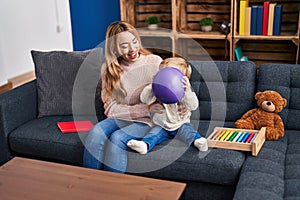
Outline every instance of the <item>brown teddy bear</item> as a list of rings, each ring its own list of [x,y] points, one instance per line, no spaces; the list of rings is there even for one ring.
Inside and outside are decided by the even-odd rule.
[[[255,94],[255,98],[257,101],[258,108],[251,109],[243,115],[241,119],[237,120],[235,123],[235,128],[245,129],[258,130],[263,127],[266,127],[266,136],[265,134],[267,140],[277,140],[284,136],[284,126],[283,122],[281,118],[278,114],[287,104],[287,100],[284,98],[277,92],[271,90],[267,90],[263,92],[258,92]]]

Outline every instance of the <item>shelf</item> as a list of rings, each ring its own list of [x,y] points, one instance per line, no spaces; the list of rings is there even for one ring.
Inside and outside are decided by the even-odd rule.
[[[297,64],[299,57],[299,34],[300,22],[299,24],[300,16],[298,6],[299,0],[275,0],[271,3],[276,3],[283,6],[282,15],[281,31],[280,35],[276,36],[271,35],[239,35],[239,16],[240,0],[234,0],[234,16],[233,47],[233,52],[236,47],[240,46],[242,48],[244,56],[247,56],[249,60],[253,61],[258,67],[264,63],[276,63]],[[256,6],[264,6],[264,0],[249,0],[249,7]],[[235,56],[233,53],[233,60],[235,60]]]
[[[257,40],[272,41],[280,41],[278,40],[287,41],[293,41],[297,46],[299,43],[299,37],[297,36],[264,36],[258,35],[242,36],[238,35],[234,37],[234,44],[238,42],[240,39],[247,40]]]
[[[172,31],[172,30],[169,29],[159,28],[156,30],[150,30],[147,28],[137,28],[138,32],[139,32],[140,36],[144,36],[161,37],[172,37],[174,35]]]
[[[194,31],[183,33],[181,33],[167,29],[160,28],[156,30],[149,30],[146,28],[139,28],[137,29],[141,37],[142,36],[162,37],[187,38],[204,39],[218,39],[222,40],[226,39],[230,39],[231,37],[216,31],[206,32],[198,31]]]
[[[149,49],[153,52],[163,57],[182,55],[189,59],[199,59],[206,58],[208,53],[212,60],[227,60],[234,61],[235,57],[234,50],[238,45],[242,46],[245,55],[259,66],[260,64],[268,62],[289,63],[298,63],[299,53],[299,42],[300,16],[298,6],[299,0],[277,0],[271,1],[283,5],[281,35],[277,36],[252,35],[246,36],[239,35],[239,6],[240,0],[120,0],[121,10],[121,19],[130,23],[136,27],[142,39],[143,46]],[[145,19],[151,15],[155,15],[161,18],[160,28],[157,30],[148,30],[146,26]],[[200,28],[199,22],[203,17],[208,17],[212,18],[214,22],[213,31],[209,32],[202,32]],[[225,21],[231,22],[230,33],[226,35],[220,32],[219,27]],[[263,5],[265,0],[249,0],[249,6],[258,5]]]
[[[228,35],[223,34],[220,32],[215,31],[209,32],[195,31],[191,31],[193,32],[187,32],[178,34],[177,37],[180,38],[187,38],[204,39],[215,39],[219,40],[230,39],[231,37],[230,35],[226,36]]]
[[[266,36],[256,35],[244,36],[240,36],[239,35],[235,36],[236,39],[240,39],[255,40],[299,40],[299,37],[297,36]]]

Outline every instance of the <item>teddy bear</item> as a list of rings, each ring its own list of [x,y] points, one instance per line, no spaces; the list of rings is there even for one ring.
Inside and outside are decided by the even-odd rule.
[[[266,127],[266,132],[265,136],[267,140],[277,140],[284,136],[284,125],[282,120],[278,113],[282,111],[282,110],[287,104],[287,100],[281,96],[278,92],[271,90],[267,90],[262,92],[257,92],[254,96],[257,102],[258,107],[250,110],[247,112],[239,119],[235,123],[235,128],[245,129],[258,130],[263,127]]]

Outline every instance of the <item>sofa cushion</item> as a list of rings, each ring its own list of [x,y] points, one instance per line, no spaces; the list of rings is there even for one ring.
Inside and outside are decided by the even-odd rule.
[[[287,130],[285,133],[285,137],[277,141],[266,141],[263,147],[257,157],[248,156],[246,160],[241,172],[241,175],[234,198],[235,199],[251,200],[252,199],[300,199],[300,190],[299,192],[300,184],[300,130]]]
[[[300,131],[298,130],[293,130],[291,131],[286,131],[287,144],[287,148],[285,160],[285,174],[284,199],[300,199],[300,189],[299,191],[300,185]]]
[[[284,192],[285,184],[284,180],[285,174],[285,158],[287,146],[287,141],[285,137],[277,141],[266,141],[263,147],[257,157],[249,156],[246,160],[243,166],[234,199],[241,199],[245,200],[256,199],[282,199]]]
[[[71,52],[61,51],[42,52],[33,50],[31,51],[33,60],[35,65],[35,69],[37,82],[38,104],[38,117],[53,115],[72,115],[72,97],[74,88],[74,84],[77,78],[78,79],[77,75],[80,69],[88,67],[90,69],[85,71],[91,72],[86,75],[85,80],[89,81],[91,80],[90,75],[95,75],[92,80],[99,81],[100,67],[101,48],[92,50]],[[98,62],[94,62],[94,63],[86,61],[89,54],[88,58],[98,56]],[[92,91],[94,96],[97,83],[89,86],[95,91]],[[86,81],[82,83],[86,84]]]
[[[235,62],[217,61],[213,62],[193,61],[189,61],[193,67],[193,73],[191,79],[191,84],[199,99],[199,111],[193,113],[192,119],[223,121],[235,121],[239,118],[247,111],[253,108],[254,104],[255,85],[256,75],[256,65],[252,62]]]
[[[282,110],[279,114],[282,118],[286,129],[293,130],[300,130],[300,106],[299,102],[300,96],[300,65],[288,64],[262,64],[259,70],[258,79],[257,90],[259,91],[270,90],[274,90],[280,93],[283,97],[287,99],[287,107]]]
[[[62,134],[57,126],[56,122],[61,121],[69,121],[73,120],[72,116],[50,116],[48,117],[44,117],[32,120],[19,127],[10,133],[9,138],[9,144],[12,152],[22,155],[30,156],[47,159],[65,162],[75,164],[82,164],[83,141],[87,133],[76,133]]]
[[[203,182],[224,185],[235,185],[237,181],[240,170],[244,162],[245,156],[244,152],[222,149],[210,149],[206,152],[199,152],[194,146],[188,147],[179,140],[173,139],[173,140],[159,144],[152,151],[145,155],[140,155],[135,152],[129,153],[128,165],[127,169],[129,173],[140,174],[144,176],[160,178],[186,182],[186,181]]]
[[[202,181],[215,184],[230,185],[234,185],[236,181],[245,157],[244,152],[220,149],[211,149],[207,152],[199,153],[195,147],[190,147],[178,140],[174,139],[163,143],[155,147],[152,152],[146,155],[141,155],[133,151],[129,152],[128,167],[128,172],[133,172],[158,178],[179,180],[183,181],[187,180],[197,182]],[[12,152],[17,154],[22,155],[74,164],[78,165],[82,165],[83,150],[84,148],[83,143],[87,133],[76,133],[62,134],[57,127],[56,122],[61,121],[68,121],[73,120],[72,116],[50,116],[36,119],[26,123],[10,133],[9,138],[9,142]],[[148,170],[144,171],[145,166],[156,170],[154,171]],[[165,166],[160,169],[161,165]]]

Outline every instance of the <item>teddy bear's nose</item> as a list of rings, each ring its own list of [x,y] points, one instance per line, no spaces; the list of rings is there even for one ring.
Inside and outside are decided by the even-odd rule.
[[[269,101],[266,103],[269,107],[271,104],[271,102]]]

